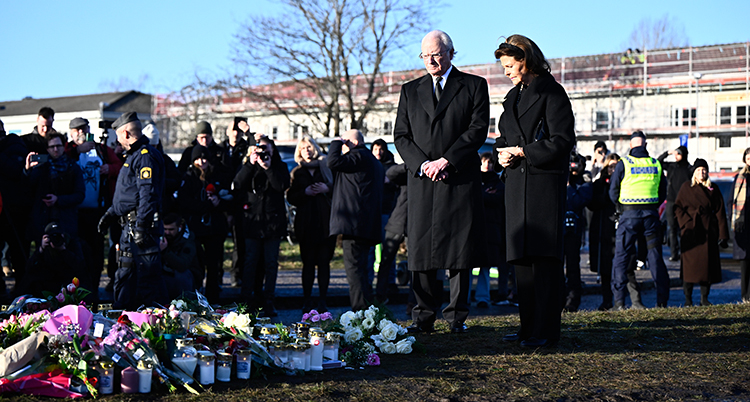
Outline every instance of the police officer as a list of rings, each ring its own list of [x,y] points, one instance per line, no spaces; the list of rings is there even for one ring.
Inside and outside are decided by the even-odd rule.
[[[112,126],[116,132],[118,141],[125,150],[126,159],[118,176],[116,189],[113,199],[113,204],[101,218],[98,226],[100,233],[104,233],[110,224],[119,219],[123,229],[121,237],[117,271],[115,275],[114,294],[114,309],[136,309],[142,304],[149,306],[156,302],[166,305],[168,301],[166,287],[161,275],[162,267],[159,244],[162,233],[162,224],[159,220],[165,177],[164,163],[162,154],[149,144],[149,138],[142,134],[142,125],[135,112],[128,112],[119,117]]]
[[[630,258],[634,254],[636,240],[639,235],[645,236],[647,244],[648,265],[657,288],[657,307],[665,307],[668,301],[670,281],[662,254],[662,238],[658,207],[666,198],[666,180],[663,176],[662,165],[655,159],[650,157],[646,148],[646,138],[642,131],[636,131],[631,135],[630,144],[631,152],[618,162],[613,173],[609,192],[610,198],[616,205],[621,206],[622,212],[616,232],[616,245],[613,263],[612,288],[614,296],[614,310],[621,310],[625,308],[626,285],[628,281],[626,271]]]

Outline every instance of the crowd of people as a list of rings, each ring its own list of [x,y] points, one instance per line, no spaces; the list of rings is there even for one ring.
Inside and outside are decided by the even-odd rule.
[[[200,288],[211,302],[221,297],[226,235],[233,238],[232,284],[241,288],[241,298],[267,316],[276,316],[274,301],[281,241],[288,235],[287,202],[295,207],[294,230],[301,256],[303,308],[326,312],[331,260],[340,235],[352,309],[365,309],[373,300],[385,303],[395,290],[396,252],[406,238],[411,279],[411,333],[432,332],[442,303],[443,271],[450,282],[450,300],[442,312],[453,333],[465,333],[471,300],[472,269],[479,268],[474,298],[479,309],[493,303],[518,303],[521,322],[518,332],[502,338],[531,348],[555,345],[560,337],[560,312],[578,310],[581,302],[581,248],[588,238],[590,268],[601,276],[601,310],[623,310],[630,295],[630,308],[644,308],[634,272],[638,264],[647,264],[657,288],[657,306],[667,306],[670,282],[662,252],[664,218],[671,261],[679,261],[686,305],[691,305],[694,284],[701,286],[700,305],[707,305],[711,285],[722,280],[719,252],[734,231],[734,256],[741,261],[742,300],[750,301],[746,201],[750,174],[750,147],[742,157],[743,167],[735,178],[729,212],[717,186],[710,181],[707,162],[700,158],[689,164],[687,147],[680,146],[655,158],[649,155],[645,133],[633,132],[628,155],[611,154],[605,142],[596,142],[590,164],[575,148],[574,116],[565,90],[555,80],[540,48],[521,34],[508,37],[494,52],[514,86],[505,98],[493,153],[477,153],[487,136],[489,121],[489,91],[485,79],[461,72],[451,62],[455,51],[449,35],[435,30],[423,38],[421,56],[428,74],[403,85],[394,130],[394,145],[405,162],[397,164],[385,141],[377,139],[368,149],[361,131],[349,130],[331,142],[327,156],[313,138],[304,135],[296,145],[291,173],[271,138],[251,132],[246,119],[237,116],[222,143],[216,143],[210,122],[196,124],[195,139],[176,162],[163,152],[156,125],[142,123],[135,112],[125,113],[112,124],[118,140],[114,149],[94,140],[87,119],[75,118],[70,123],[67,137],[53,128],[54,112],[49,106],[39,110],[36,127],[27,135],[6,134],[0,121],[0,192],[2,199],[0,235],[7,263],[16,279],[13,295],[57,290],[76,276],[84,287],[97,288],[106,264],[115,308],[134,309],[145,303],[165,303],[184,292]],[[498,269],[498,298],[490,299],[490,268]],[[312,297],[316,276],[319,298]]]

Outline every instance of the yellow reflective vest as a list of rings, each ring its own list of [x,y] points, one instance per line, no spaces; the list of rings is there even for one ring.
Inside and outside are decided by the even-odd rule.
[[[620,191],[619,202],[626,205],[647,204],[657,204],[659,200],[658,190],[662,174],[662,168],[660,163],[656,159],[649,157],[638,158],[629,155],[622,158],[624,166],[624,175],[620,185]]]

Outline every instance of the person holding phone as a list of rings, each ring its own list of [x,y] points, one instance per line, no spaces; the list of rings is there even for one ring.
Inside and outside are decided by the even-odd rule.
[[[83,175],[79,166],[64,154],[64,147],[65,137],[58,133],[47,134],[47,149],[48,155],[40,155],[35,152],[31,152],[27,155],[24,172],[29,178],[29,183],[33,193],[31,220],[27,230],[27,239],[37,242],[41,239],[46,225],[51,222],[57,221],[62,231],[74,237],[78,235],[78,205],[84,200],[85,192]],[[48,156],[48,160],[43,160]]]
[[[70,160],[76,161],[82,172],[84,178],[85,194],[83,202],[79,205],[78,224],[79,236],[84,243],[85,255],[90,258],[89,264],[92,269],[90,273],[93,283],[98,283],[104,264],[104,236],[98,233],[97,227],[99,219],[111,204],[117,177],[122,166],[122,160],[118,158],[113,149],[104,144],[95,142],[88,120],[80,117],[73,118],[69,125],[71,141],[66,144],[65,153]]]

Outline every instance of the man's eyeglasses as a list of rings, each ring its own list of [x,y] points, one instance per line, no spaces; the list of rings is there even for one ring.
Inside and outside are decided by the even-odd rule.
[[[447,52],[448,51],[444,51],[442,52],[431,54],[425,54],[421,53],[419,54],[419,58],[424,60],[425,59],[438,59],[443,57]]]

